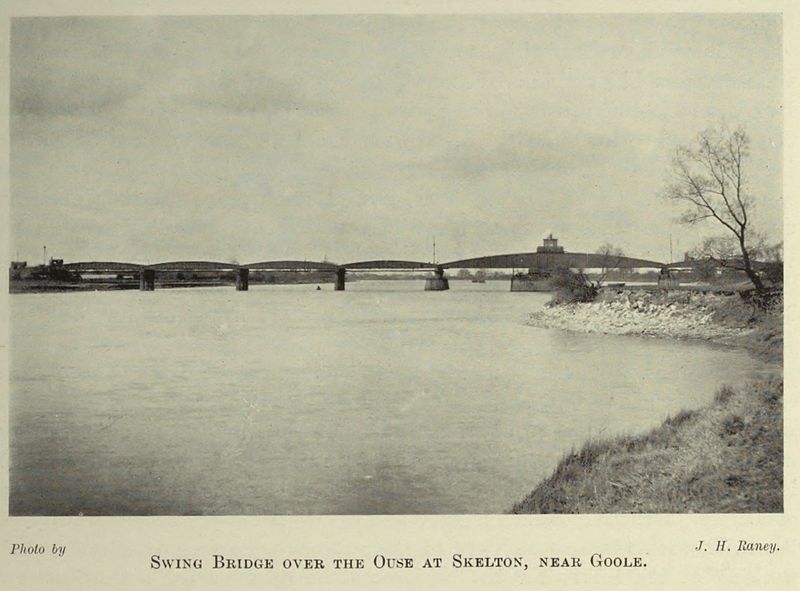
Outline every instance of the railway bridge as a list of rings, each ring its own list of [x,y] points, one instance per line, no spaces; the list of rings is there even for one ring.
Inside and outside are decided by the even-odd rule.
[[[250,271],[321,272],[335,274],[335,291],[345,290],[347,271],[357,272],[372,271],[413,272],[430,271],[434,274],[426,283],[426,289],[437,291],[449,289],[445,271],[449,269],[523,269],[553,271],[559,269],[644,268],[664,268],[666,264],[656,261],[630,257],[591,253],[565,252],[551,236],[534,252],[489,255],[446,262],[433,262],[384,259],[352,262],[341,264],[326,261],[284,260],[263,261],[245,264],[209,261],[177,261],[143,265],[135,263],[117,262],[75,262],[62,264],[64,269],[81,275],[104,274],[130,274],[139,277],[140,291],[151,291],[155,289],[157,274],[183,272],[216,272],[233,273],[236,288],[239,292],[248,290]]]

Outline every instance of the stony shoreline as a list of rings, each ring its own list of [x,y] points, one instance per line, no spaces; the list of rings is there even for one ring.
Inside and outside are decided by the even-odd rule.
[[[528,325],[544,328],[553,328],[575,332],[646,336],[667,338],[698,339],[733,345],[751,333],[754,329],[742,326],[731,326],[720,323],[716,317],[721,302],[736,296],[724,296],[709,294],[675,293],[656,293],[641,291],[604,293],[597,302],[564,304],[547,306],[531,314]]]

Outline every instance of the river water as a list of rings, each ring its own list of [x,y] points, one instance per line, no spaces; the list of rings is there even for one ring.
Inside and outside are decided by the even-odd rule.
[[[419,281],[348,282],[346,292],[334,292],[331,286],[252,286],[250,292],[235,292],[232,287],[169,290],[11,295],[11,513],[62,515],[442,514],[498,513],[506,511],[551,472],[561,456],[590,437],[640,432],[659,424],[668,414],[709,403],[719,384],[740,382],[762,367],[744,353],[693,343],[630,337],[574,334],[525,326],[528,314],[546,302],[549,294],[509,292],[507,282],[470,283],[451,280],[450,292],[425,292]]]

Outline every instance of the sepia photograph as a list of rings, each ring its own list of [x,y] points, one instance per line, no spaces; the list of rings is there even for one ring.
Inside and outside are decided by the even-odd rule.
[[[783,299],[784,221],[783,20],[779,13],[497,14],[326,14],[85,16],[13,16],[9,25],[8,513],[10,517],[470,515],[557,514],[747,514],[784,512]]]

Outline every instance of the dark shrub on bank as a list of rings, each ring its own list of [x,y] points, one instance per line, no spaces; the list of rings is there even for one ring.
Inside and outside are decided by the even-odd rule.
[[[696,416],[697,411],[688,409],[683,409],[673,416],[667,418],[664,422],[664,424],[672,428],[676,428],[690,420]]]
[[[722,427],[722,431],[724,435],[734,435],[738,433],[744,429],[745,424],[744,419],[740,416],[735,414],[726,418],[723,422]]]
[[[762,270],[763,279],[774,285],[783,284],[783,261],[773,261],[765,264]]]
[[[555,290],[551,303],[555,305],[570,303],[583,303],[595,301],[599,292],[599,286],[591,281],[581,272],[574,272],[568,268],[555,271],[551,279],[551,283]]]
[[[759,293],[757,290],[749,290],[741,291],[739,294],[744,303],[748,305],[755,315],[757,311],[773,311],[778,309],[782,309],[783,301],[783,292],[782,285],[768,288]]]
[[[716,403],[722,404],[726,403],[734,396],[735,392],[731,387],[727,385],[723,385],[715,394],[714,401]]]

